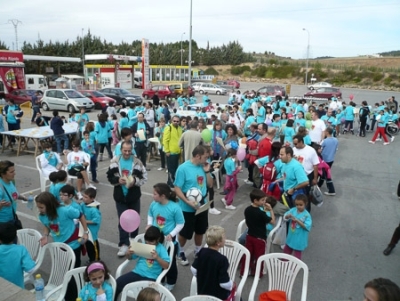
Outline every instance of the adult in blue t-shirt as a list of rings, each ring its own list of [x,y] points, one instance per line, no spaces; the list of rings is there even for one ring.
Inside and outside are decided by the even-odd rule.
[[[201,248],[203,236],[207,229],[208,225],[208,209],[197,215],[194,215],[200,206],[207,203],[206,195],[207,193],[207,187],[212,187],[213,183],[213,180],[210,173],[210,165],[207,161],[209,154],[208,149],[202,145],[197,145],[192,152],[192,159],[187,161],[179,166],[176,172],[174,186],[179,200],[179,204],[184,214],[185,224],[183,228],[180,232],[178,238],[181,250],[180,256],[181,258],[181,264],[188,265],[189,263],[186,258],[183,248],[185,245],[187,240],[190,240],[195,232],[195,253],[199,252]],[[200,204],[193,200],[188,199],[186,196],[187,191],[192,188],[196,188],[200,190],[203,198]]]
[[[354,108],[355,104],[352,102],[351,101],[350,105],[345,108],[344,112],[345,122],[345,126],[343,132],[344,133],[350,130],[352,133],[353,135],[354,133],[353,127],[354,119]]]

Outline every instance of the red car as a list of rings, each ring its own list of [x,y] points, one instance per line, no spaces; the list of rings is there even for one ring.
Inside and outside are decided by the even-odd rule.
[[[319,88],[311,91],[305,94],[304,93],[304,97],[315,98],[324,98],[329,99],[333,97],[340,98],[342,98],[342,94],[339,88],[329,87],[325,87],[323,88]]]
[[[279,96],[277,95],[284,97],[286,94],[285,88],[281,86],[275,85],[271,85],[269,86],[265,86],[259,89],[258,89],[257,93],[258,93],[263,96]]]
[[[14,100],[15,104],[21,104],[28,101],[30,102],[32,100],[32,96],[34,95],[37,90],[23,89],[17,89],[5,95],[6,100],[10,100],[10,99]],[[42,93],[41,90],[39,95],[38,96],[39,101],[42,97]]]
[[[228,80],[227,83],[228,81],[228,85],[230,85],[234,87],[235,89],[239,89],[240,87],[240,83],[238,81],[234,80]]]
[[[174,89],[173,89],[167,84],[154,84],[151,88],[143,90],[142,97],[146,99],[151,99],[155,94],[155,92],[158,92],[158,95],[160,99],[162,99],[175,98],[176,96]]]
[[[78,92],[82,93],[85,97],[87,97],[93,101],[95,105],[94,109],[100,109],[98,110],[105,108],[110,102],[114,102],[114,99],[111,98],[98,91],[94,90],[82,90]]]

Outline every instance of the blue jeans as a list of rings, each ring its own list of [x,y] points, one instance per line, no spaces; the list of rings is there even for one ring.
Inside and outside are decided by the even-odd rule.
[[[64,141],[64,149],[68,149],[69,145],[69,141],[67,136],[65,134],[61,134],[54,137],[56,141],[57,145],[57,151],[59,154],[62,153],[61,141]]]
[[[32,107],[33,112],[32,115],[31,122],[34,122],[34,118],[35,119],[38,112],[40,112],[40,107],[36,106],[34,107]]]
[[[90,170],[92,175],[92,179],[93,181],[97,180],[97,154],[90,156]]]

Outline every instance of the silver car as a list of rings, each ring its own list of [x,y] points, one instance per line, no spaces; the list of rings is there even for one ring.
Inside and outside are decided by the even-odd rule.
[[[208,94],[212,94],[223,95],[227,94],[227,89],[221,87],[217,85],[210,83],[200,83],[192,87],[201,94],[204,94],[206,91]]]
[[[88,98],[83,95],[77,91],[73,89],[50,89],[45,91],[44,95],[41,101],[42,108],[46,111],[51,110],[69,111],[71,113],[78,112],[82,107],[89,111],[94,108],[94,103]]]

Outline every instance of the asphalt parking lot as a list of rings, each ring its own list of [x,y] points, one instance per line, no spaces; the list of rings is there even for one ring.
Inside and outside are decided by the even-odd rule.
[[[368,133],[366,138],[349,135],[339,136],[339,148],[332,171],[333,180],[337,193],[335,197],[325,197],[323,207],[312,207],[313,226],[309,238],[309,246],[303,254],[303,260],[310,269],[307,301],[340,300],[362,300],[364,283],[372,279],[380,277],[389,278],[400,285],[399,263],[400,249],[395,248],[390,256],[384,256],[382,252],[390,240],[393,231],[400,221],[399,201],[396,194],[400,171],[400,159],[398,154],[399,136],[388,147],[381,144],[370,145],[368,141],[372,134]],[[101,204],[103,221],[99,235],[100,239],[101,256],[114,275],[119,264],[124,260],[117,257],[118,229],[118,219],[112,195],[112,186],[108,183],[105,175],[109,161],[99,162],[98,171],[100,184],[97,184],[98,200]],[[247,177],[246,170],[239,174],[239,189],[234,202],[236,210],[226,210],[219,200],[219,192],[216,188],[215,205],[222,212],[221,216],[209,215],[209,225],[220,225],[226,229],[227,239],[234,239],[237,226],[243,218],[244,208],[250,204],[248,194],[252,189],[242,181]],[[23,154],[17,157],[15,152],[6,151],[0,154],[0,160],[10,160],[16,164],[16,181],[19,192],[23,194],[39,193],[39,174],[32,154]],[[152,200],[152,186],[157,183],[166,181],[167,175],[164,171],[157,171],[161,161],[151,161],[148,165],[151,169],[148,173],[149,180],[142,188],[140,233],[144,231],[147,210]],[[357,103],[365,99],[370,103],[386,99],[394,93],[362,90],[342,90],[344,99],[348,102],[348,95],[353,94]],[[179,274],[177,283],[173,292],[177,300],[189,295],[191,276],[190,268],[178,265]],[[23,204],[19,204],[18,213],[25,228],[42,229],[32,212]],[[248,277],[242,296],[243,300],[247,300],[254,277]],[[193,242],[189,241],[186,251],[189,261],[193,262]],[[292,95],[303,93],[307,89],[302,86],[292,86]],[[255,89],[263,84],[245,83],[240,90]],[[209,96],[214,102],[227,103],[227,97],[220,96]],[[258,293],[266,290],[266,279],[259,282]],[[298,283],[294,289],[293,300],[300,300]],[[23,126],[30,127],[29,116],[24,117]],[[49,271],[44,266],[43,272],[45,280]],[[90,112],[91,119],[95,119],[97,112]],[[83,257],[83,263],[88,259]]]

